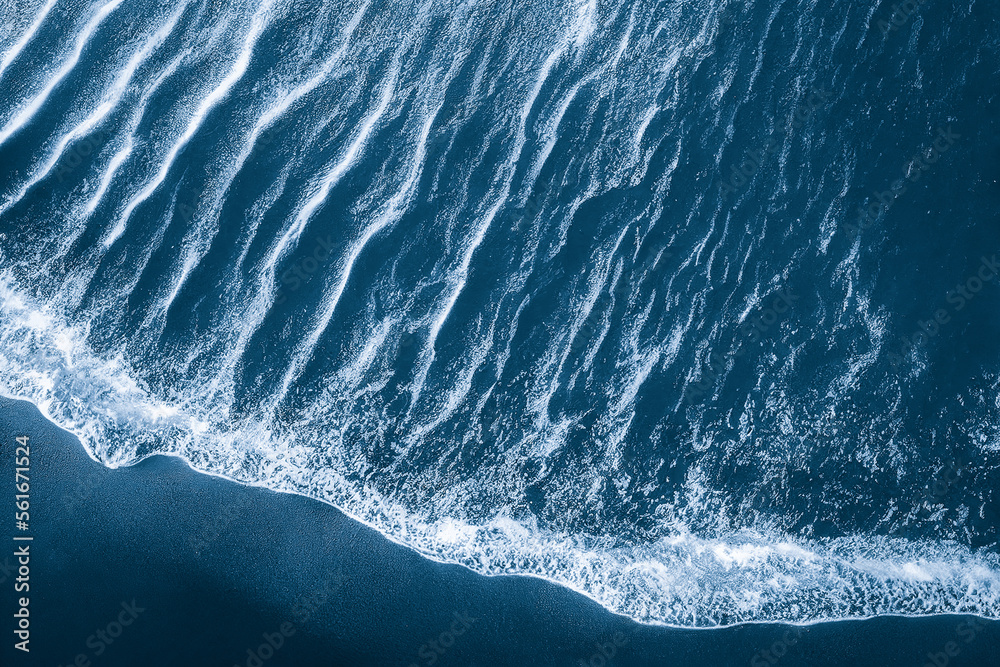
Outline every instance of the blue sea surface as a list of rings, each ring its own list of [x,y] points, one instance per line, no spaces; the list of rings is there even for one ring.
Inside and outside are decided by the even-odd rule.
[[[534,574],[583,592],[610,610],[643,622],[699,626],[953,612],[1000,616],[1000,5],[982,0],[842,3],[655,0],[496,1],[290,0],[154,2],[29,0],[5,8],[0,27],[0,392],[30,400],[110,467],[126,466],[157,452],[180,455],[201,471],[324,500],[422,554],[483,572]]]

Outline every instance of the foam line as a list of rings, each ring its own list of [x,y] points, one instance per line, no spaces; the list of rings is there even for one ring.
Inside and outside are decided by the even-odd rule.
[[[261,5],[252,20],[250,32],[245,40],[244,45],[232,68],[226,76],[199,105],[189,122],[184,132],[167,153],[157,174],[140,193],[131,199],[115,225],[101,241],[105,248],[110,247],[125,231],[127,222],[134,210],[154,193],[165,180],[179,153],[189,142],[201,126],[208,113],[227,96],[232,88],[246,73],[257,41],[268,25],[268,15],[276,0],[269,0]]]
[[[0,209],[0,216],[19,200],[35,185],[48,176],[62,158],[70,143],[90,133],[101,124],[120,103],[138,67],[147,60],[152,51],[163,42],[173,30],[186,5],[177,11],[163,27],[134,54],[116,78],[96,109],[62,137],[44,165],[22,186],[18,194],[4,202]]]
[[[296,214],[294,221],[278,241],[273,252],[273,261],[279,261],[290,245],[298,239],[310,218],[325,201],[332,189],[356,162],[361,154],[377,124],[387,111],[389,103],[395,90],[396,80],[399,74],[398,66],[394,65],[392,72],[383,86],[378,106],[366,118],[353,141],[335,165],[324,177]]]
[[[55,88],[69,73],[78,63],[81,55],[87,43],[100,24],[120,5],[123,0],[112,0],[100,8],[87,24],[76,40],[74,51],[64,64],[49,80],[46,86],[27,104],[20,109],[13,118],[8,121],[0,132],[0,147],[4,144],[10,137],[22,128],[38,111]]]
[[[155,78],[136,104],[136,110],[132,115],[131,121],[121,148],[116,152],[102,176],[100,185],[85,207],[84,217],[88,218],[94,213],[106,194],[111,181],[124,162],[131,154],[135,146],[135,133],[141,119],[148,107],[149,100],[158,89],[160,85],[174,74],[189,52],[185,51],[176,56],[164,70]]]
[[[33,39],[43,22],[57,2],[57,0],[48,0],[35,20],[22,36],[20,40],[4,53],[3,57],[0,61],[0,79],[2,79],[3,74],[11,63],[18,57],[28,43]]]
[[[312,357],[317,343],[329,324],[349,279],[353,265],[370,240],[386,227],[399,219],[405,211],[407,203],[412,199],[414,189],[425,160],[427,136],[435,115],[431,115],[424,125],[407,180],[370,225],[365,228],[360,237],[350,248],[343,270],[331,293],[326,296],[322,311],[311,325],[309,335],[299,346],[283,377],[273,405],[278,405],[284,399],[291,384],[298,378],[306,364]],[[395,90],[399,64],[394,63],[392,71],[384,85],[379,106],[367,120],[358,137],[341,162],[331,174],[346,170],[349,158],[353,159],[364,145],[362,138],[366,141],[376,122],[385,112]]]

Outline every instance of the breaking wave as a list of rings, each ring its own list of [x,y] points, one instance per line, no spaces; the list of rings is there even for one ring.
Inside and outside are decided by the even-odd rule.
[[[877,3],[832,7],[815,3],[570,2],[552,3],[289,1],[160,4],[21,2],[0,38],[0,305],[0,387],[80,436],[91,455],[108,466],[126,466],[154,453],[178,454],[202,471],[323,500],[426,555],[489,574],[527,573],[564,584],[635,620],[689,626],[951,612],[1000,617],[1000,557],[997,540],[1000,387],[995,284],[982,285],[955,309],[953,287],[987,267],[1000,238],[980,220],[992,210],[988,193],[955,200],[969,222],[960,229],[927,221],[916,239],[911,224],[964,177],[959,151],[975,156],[976,129],[960,122],[990,68],[997,38],[982,34],[944,77],[922,76],[936,66],[926,42],[961,43],[978,22],[976,4],[905,28],[883,34]],[[873,224],[857,215],[940,136],[956,136],[939,164]],[[952,317],[914,345],[939,308]],[[892,104],[921,109],[904,121],[893,116]],[[882,78],[869,78],[874,63],[894,63]],[[890,131],[904,147],[882,150]]]

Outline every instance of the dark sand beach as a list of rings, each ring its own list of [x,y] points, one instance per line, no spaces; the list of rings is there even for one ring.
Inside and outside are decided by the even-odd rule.
[[[8,508],[2,559],[3,665],[255,666],[422,665],[589,665],[656,666],[683,665],[925,665],[1000,665],[1000,623],[959,616],[913,618],[887,617],[793,627],[774,623],[699,630],[643,626],[609,613],[582,595],[532,577],[483,577],[461,567],[432,562],[353,521],[331,506],[302,497],[252,488],[196,472],[177,458],[155,456],[127,469],[109,470],[90,459],[77,439],[46,421],[31,404],[4,399],[0,404],[4,506]],[[28,541],[14,541],[14,437],[26,435],[30,441],[31,515]],[[29,596],[30,653],[15,650],[18,596]],[[16,593],[15,549],[30,543],[29,593]]]

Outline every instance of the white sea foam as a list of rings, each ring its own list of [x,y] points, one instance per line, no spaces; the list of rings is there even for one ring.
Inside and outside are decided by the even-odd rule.
[[[216,414],[200,412],[187,396],[167,404],[153,397],[120,359],[99,359],[85,345],[86,328],[69,326],[17,290],[8,275],[0,279],[0,385],[4,394],[32,401],[49,418],[80,437],[91,456],[110,466],[127,465],[156,450],[180,454],[200,470],[281,491],[296,492],[332,503],[391,538],[438,560],[460,563],[484,574],[528,574],[552,580],[585,594],[612,610],[644,622],[705,626],[756,620],[814,621],[886,614],[970,613],[1000,617],[1000,555],[986,550],[977,552],[953,542],[920,541],[856,535],[812,541],[767,529],[740,529],[715,538],[699,537],[677,520],[658,539],[631,543],[616,538],[564,533],[543,528],[534,520],[500,515],[477,525],[449,515],[431,521],[421,509],[407,508],[342,476],[336,469],[309,466],[306,436],[272,432],[262,425],[229,432]],[[318,435],[336,440],[335,430]]]
[[[97,171],[30,246],[36,258],[8,257],[0,281],[0,390],[35,403],[48,418],[79,435],[90,455],[109,466],[127,465],[156,452],[178,453],[202,471],[330,502],[386,535],[427,555],[488,574],[523,573],[557,581],[639,621],[694,626],[757,620],[809,621],[881,614],[1000,613],[1000,563],[994,549],[973,550],[956,541],[903,539],[853,534],[819,540],[812,525],[796,533],[726,484],[732,465],[754,467],[753,481],[798,494],[788,478],[817,422],[839,424],[850,391],[873,371],[888,319],[859,281],[858,245],[832,271],[844,302],[822,303],[813,315],[834,334],[857,324],[872,341],[820,387],[816,418],[788,398],[780,381],[795,375],[804,337],[771,330],[792,349],[782,360],[762,354],[757,392],[713,422],[705,405],[682,411],[683,394],[733,327],[746,323],[789,274],[753,276],[763,247],[785,242],[764,224],[750,239],[719,204],[697,192],[688,211],[674,206],[673,177],[687,163],[688,117],[678,112],[688,81],[710,55],[718,28],[708,8],[668,2],[650,17],[635,6],[609,9],[591,0],[527,9],[532,38],[520,43],[495,30],[483,3],[465,3],[441,24],[433,0],[404,18],[376,16],[364,2],[343,16],[328,50],[318,29],[283,56],[273,75],[254,69],[288,7],[277,1],[225,16],[140,76],[181,24],[179,9],[119,69],[101,100],[82,100],[27,179],[11,183],[12,203],[41,187],[69,144],[122,116]],[[275,318],[277,277],[313,227],[326,233],[323,216],[338,192],[367,187],[343,208],[354,225],[337,231],[347,242],[302,299],[312,310],[292,324],[265,372],[271,384],[239,406],[240,377]],[[278,124],[292,128],[278,141],[288,157],[227,230],[236,260],[220,269],[225,281],[192,319],[204,335],[158,350],[168,309],[176,310],[218,234],[230,192],[251,181],[264,134]],[[162,247],[189,154],[218,112],[235,127],[204,182],[199,208],[173,248]],[[961,399],[970,416],[958,427],[985,457],[1000,452],[1000,432],[984,406],[1000,407],[995,382],[978,397]],[[903,476],[895,434],[879,440],[825,442],[830,454]],[[96,17],[75,40],[77,48],[5,125],[0,141],[31,120],[70,71],[101,21]],[[745,81],[731,68],[703,109],[706,122],[730,140],[738,110],[723,105]],[[635,431],[653,399],[672,402],[690,430],[677,435],[661,422],[645,442]],[[361,259],[389,236],[431,236],[429,247],[405,238],[386,271],[361,276]],[[609,208],[594,222],[595,197],[618,202],[643,182],[651,188],[637,215]],[[102,329],[134,296],[143,323],[131,338]],[[412,233],[396,224],[422,204],[424,180],[442,207]],[[503,215],[530,202],[541,210],[511,244]],[[755,447],[754,415],[764,414],[782,427],[773,440]],[[418,333],[411,369],[393,367],[403,332]],[[837,211],[818,212],[822,253],[832,252]],[[905,535],[913,503],[889,503],[888,526]],[[145,297],[134,292],[155,251],[162,269]],[[574,252],[585,258],[561,281],[544,272]],[[51,2],[2,62],[12,64],[42,22]],[[169,186],[166,210],[146,216],[144,203]],[[69,255],[88,231],[106,242],[83,250],[84,262]],[[653,268],[635,267],[643,247],[662,245]],[[41,301],[28,296],[23,277],[36,268]],[[538,300],[550,286],[554,305],[540,326]],[[126,271],[101,265],[115,250],[128,258]],[[731,357],[708,394],[717,396],[730,377]],[[762,95],[761,50],[748,84]],[[192,62],[222,62],[204,81]],[[405,254],[428,254],[436,255],[416,272]],[[494,174],[473,173],[487,156],[496,161]],[[386,406],[387,387],[397,387],[398,413]],[[355,286],[366,291],[362,307],[345,297]],[[815,492],[843,497],[851,490],[822,485]],[[543,508],[537,514],[529,493],[543,487]],[[476,147],[461,146],[475,116]],[[179,100],[165,113],[151,114],[167,97]],[[485,282],[489,297],[465,309]],[[138,247],[128,244],[132,231],[150,238]],[[623,507],[628,502],[648,503],[638,514]],[[750,288],[721,296],[735,281]],[[589,533],[593,517],[612,517]]]

